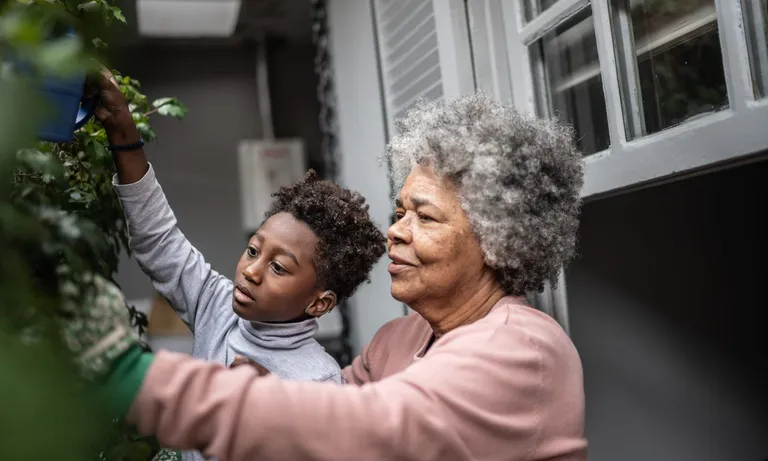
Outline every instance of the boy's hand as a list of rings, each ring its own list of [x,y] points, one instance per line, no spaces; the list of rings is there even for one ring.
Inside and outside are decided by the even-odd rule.
[[[271,372],[257,362],[249,358],[242,356],[236,356],[233,362],[230,366],[230,368],[234,368],[239,366],[243,366],[245,365],[253,367],[257,371],[259,376],[267,376]]]
[[[114,125],[120,115],[130,114],[130,112],[127,101],[120,89],[118,83],[112,73],[107,68],[102,68],[100,74],[98,84],[98,91],[100,102],[94,113],[98,120],[105,126]]]
[[[98,94],[99,102],[94,111],[94,115],[104,127],[110,140],[114,144],[134,143],[138,141],[138,132],[130,112],[128,103],[111,71],[99,64],[100,70],[98,75],[90,77],[86,87],[86,92],[91,95]]]

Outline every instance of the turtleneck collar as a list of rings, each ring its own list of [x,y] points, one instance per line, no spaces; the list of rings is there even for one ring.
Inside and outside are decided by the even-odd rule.
[[[238,325],[243,336],[250,342],[266,349],[282,349],[287,350],[296,349],[305,345],[313,341],[316,332],[318,328],[317,319],[313,318],[301,322],[281,323],[269,323],[250,321],[239,319]]]

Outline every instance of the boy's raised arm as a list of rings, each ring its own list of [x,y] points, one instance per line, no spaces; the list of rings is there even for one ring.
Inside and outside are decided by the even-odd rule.
[[[176,219],[171,209],[140,144],[140,136],[128,108],[127,103],[110,73],[104,69],[100,84],[100,104],[95,113],[105,128],[113,151],[113,157],[117,171],[114,186],[123,206],[128,226],[130,247],[141,268],[151,279],[155,288],[170,304],[185,323],[194,331],[198,326],[207,322],[216,315],[215,308],[227,305],[232,293],[232,282],[214,271],[178,228]]]

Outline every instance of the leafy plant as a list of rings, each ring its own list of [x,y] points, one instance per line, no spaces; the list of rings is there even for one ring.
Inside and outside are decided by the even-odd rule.
[[[68,460],[147,460],[158,448],[154,440],[139,438],[119,421],[114,421],[104,435],[92,404],[71,366],[53,320],[62,301],[80,301],[82,289],[75,275],[93,271],[113,280],[121,251],[128,251],[125,218],[111,184],[114,168],[105,131],[94,119],[75,133],[72,143],[36,142],[35,129],[46,114],[46,102],[37,90],[40,77],[54,75],[64,76],[93,69],[91,58],[98,57],[107,46],[106,33],[111,25],[126,22],[122,12],[108,0],[13,0],[0,3],[0,138],[0,307],[0,365],[4,378],[0,384],[0,428],[0,459]],[[177,99],[165,97],[150,102],[137,80],[113,70],[144,141],[151,142],[156,137],[149,120],[153,115],[183,118],[187,110]],[[127,305],[137,330],[142,334],[148,322],[145,316]],[[21,61],[27,65],[23,74],[6,64]],[[60,33],[74,27],[78,32],[77,37]],[[35,442],[44,433],[49,442]]]

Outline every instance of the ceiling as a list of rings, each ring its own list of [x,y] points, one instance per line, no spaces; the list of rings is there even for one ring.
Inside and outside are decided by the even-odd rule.
[[[227,38],[175,38],[141,37],[138,32],[138,22],[136,0],[115,0],[115,4],[121,8],[128,22],[128,26],[122,29],[110,40],[119,45],[128,45],[148,42],[153,43],[163,42],[201,44],[234,44],[246,41],[260,40],[267,37],[272,38],[283,39],[294,42],[306,42],[311,41],[311,0],[242,0],[234,35]],[[184,0],[189,3],[189,8],[194,8],[195,0]]]

